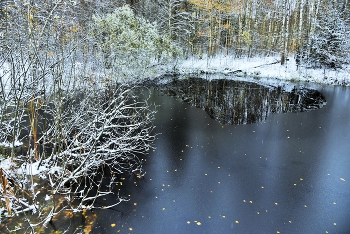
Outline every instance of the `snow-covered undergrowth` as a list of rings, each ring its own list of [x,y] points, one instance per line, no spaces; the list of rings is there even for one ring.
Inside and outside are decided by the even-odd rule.
[[[282,66],[280,62],[280,57],[266,57],[244,58],[234,58],[230,56],[219,56],[212,58],[203,57],[202,59],[194,58],[179,62],[177,68],[179,73],[183,75],[190,74],[216,74],[235,75],[229,77],[236,79],[249,79],[254,78],[255,81],[264,80],[268,80],[271,82],[281,81],[306,82],[331,85],[341,85],[350,86],[350,69],[349,65],[344,65],[343,69],[332,70],[328,69],[312,69],[301,66],[298,67],[293,56],[289,57],[288,61]]]

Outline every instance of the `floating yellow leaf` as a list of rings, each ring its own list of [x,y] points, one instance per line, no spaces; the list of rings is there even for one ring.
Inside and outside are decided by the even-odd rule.
[[[278,205],[278,202],[275,202],[275,205]]]
[[[237,220],[234,222],[237,224],[240,222]]]
[[[198,227],[199,226],[202,225],[201,222],[197,222]]]
[[[224,216],[223,214],[222,218],[226,218],[225,214]]]
[[[134,202],[134,206],[137,206],[137,204],[138,203]]]
[[[249,201],[252,205],[253,201],[252,200]]]
[[[262,189],[264,189],[264,186],[261,186]]]
[[[293,185],[296,186],[298,185],[294,183]]]
[[[134,229],[131,227],[130,226],[129,231],[132,231]]]
[[[303,181],[303,178],[300,178],[300,181]]]
[[[243,202],[246,202],[246,200],[243,200]]]
[[[162,208],[163,211],[167,209],[166,208]]]
[[[345,179],[344,178],[340,178],[340,180],[345,182]]]
[[[116,225],[117,224],[113,223],[112,222],[111,227],[115,227]]]
[[[187,220],[187,224],[190,224],[192,222],[188,221]]]

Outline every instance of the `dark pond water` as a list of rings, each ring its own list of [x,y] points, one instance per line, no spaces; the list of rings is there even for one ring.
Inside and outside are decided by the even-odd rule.
[[[216,81],[209,84],[203,82],[194,86],[182,82],[175,90],[171,84],[164,85],[162,91],[152,90],[151,101],[158,105],[155,125],[157,133],[161,133],[155,143],[156,149],[147,156],[144,168],[147,173],[143,179],[128,177],[116,186],[122,196],[128,196],[131,201],[120,204],[113,210],[96,210],[86,216],[84,223],[89,222],[93,233],[264,233],[350,233],[350,89],[338,87],[318,87],[317,91],[296,88],[289,93],[280,88],[268,88],[249,83]],[[72,227],[81,220],[72,221]],[[217,90],[217,95],[208,97]],[[236,103],[241,106],[236,110]],[[203,88],[209,85],[210,89]]]
[[[125,194],[130,195],[130,202],[124,203],[117,207],[118,210],[98,211],[93,228],[93,233],[178,233],[340,233],[350,233],[350,92],[348,88],[334,87],[318,88],[327,101],[327,105],[315,111],[306,112],[271,114],[258,123],[243,125],[223,125],[213,119],[202,110],[165,95],[161,92],[153,91],[151,99],[159,106],[156,118],[156,131],[161,133],[155,143],[157,149],[148,156],[145,165],[146,175],[144,179],[136,181],[132,179],[124,181],[123,188]],[[193,102],[183,94],[185,102]],[[179,96],[176,91],[173,96]],[[246,123],[251,120],[241,120]]]

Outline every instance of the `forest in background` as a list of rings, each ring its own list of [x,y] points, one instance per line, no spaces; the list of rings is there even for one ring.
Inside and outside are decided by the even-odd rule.
[[[312,67],[340,68],[342,64],[348,62],[349,44],[347,37],[350,28],[349,16],[350,3],[346,0],[334,0],[330,1],[318,0],[186,0],[103,0],[98,2],[89,0],[79,0],[74,1],[67,1],[55,11],[59,10],[59,14],[54,13],[60,18],[62,26],[59,30],[64,30],[68,34],[83,37],[89,27],[93,15],[102,15],[113,12],[117,8],[128,4],[133,10],[135,14],[155,24],[160,33],[173,41],[182,51],[185,58],[192,56],[200,56],[232,55],[236,57],[273,56],[281,56],[282,60],[289,55],[295,55],[298,64],[305,65]],[[43,6],[39,3],[44,3],[49,12],[52,5],[60,1],[24,1],[31,5],[31,12],[40,10]],[[6,9],[13,4],[17,5],[12,1],[2,0],[1,8]],[[6,21],[0,24],[2,29],[6,28]]]
[[[334,0],[330,1],[314,0],[225,0],[221,1],[213,0],[185,0],[155,1],[150,0],[146,1],[130,1],[136,12],[151,21],[157,22],[160,31],[166,34],[182,48],[186,57],[195,55],[199,56],[206,54],[210,56],[221,55],[233,55],[237,57],[272,56],[281,55],[282,61],[286,56],[295,54],[298,63],[313,67],[340,68],[342,63],[346,63],[349,52],[349,43],[346,37],[349,32],[349,2],[345,0]]]

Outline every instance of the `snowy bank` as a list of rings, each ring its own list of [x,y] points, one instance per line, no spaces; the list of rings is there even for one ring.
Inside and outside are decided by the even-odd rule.
[[[320,84],[350,86],[350,67],[345,64],[343,69],[336,70],[310,69],[303,67],[298,67],[293,57],[289,58],[283,66],[280,62],[280,57],[266,57],[244,58],[235,58],[228,56],[220,56],[220,57],[197,59],[190,59],[179,62],[177,67],[179,73],[183,75],[190,74],[217,74],[234,75],[240,77],[248,77],[256,79],[264,79],[297,82],[308,82]]]

